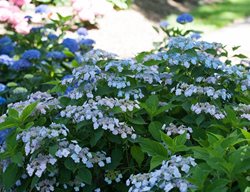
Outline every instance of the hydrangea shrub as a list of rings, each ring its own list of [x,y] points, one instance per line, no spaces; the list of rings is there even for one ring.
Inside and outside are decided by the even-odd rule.
[[[16,34],[9,36],[6,35],[0,38],[0,81],[4,87],[0,88],[0,96],[5,99],[7,103],[18,101],[27,97],[31,93],[39,90],[42,91],[46,91],[54,86],[51,84],[66,75],[71,74],[72,69],[78,66],[78,56],[92,49],[95,42],[87,37],[87,31],[84,27],[79,29],[80,32],[65,32],[68,30],[68,26],[63,24],[68,21],[68,17],[62,17],[61,21],[56,21],[52,24],[47,24],[41,27],[34,27],[29,34],[24,37],[18,34]],[[3,101],[0,105],[4,104]]]
[[[250,112],[249,87],[250,89],[249,68],[243,65],[235,65],[225,57],[227,53],[221,44],[196,40],[190,37],[177,36],[170,38],[166,45],[158,51],[138,54],[135,58],[125,59],[120,59],[115,55],[99,50],[92,50],[84,54],[79,54],[78,61],[80,66],[73,69],[72,74],[55,83],[55,87],[49,92],[37,92],[31,95],[25,100],[15,103],[9,104],[7,112],[0,117],[0,130],[8,130],[8,134],[1,144],[1,181],[4,189],[12,191],[126,191],[134,192],[153,191],[244,191],[249,189],[250,153],[249,140]]]

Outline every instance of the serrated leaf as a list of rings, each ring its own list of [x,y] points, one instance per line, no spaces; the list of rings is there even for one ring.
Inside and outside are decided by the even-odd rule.
[[[0,130],[8,129],[9,128],[13,128],[18,126],[18,124],[19,123],[15,122],[9,120],[4,121],[6,122],[0,123]]]
[[[235,46],[231,49],[234,51],[235,51],[241,47],[242,46]]]
[[[244,59],[249,58],[245,55],[241,54],[237,54],[232,57],[234,57],[241,58],[239,59]]]
[[[248,141],[249,144],[250,142],[250,133],[247,131],[243,129],[241,129],[241,131],[244,136]]]
[[[173,146],[174,144],[174,142],[172,138],[165,134],[166,133],[161,132],[160,135],[161,133],[161,140],[168,146]]]
[[[12,162],[16,163],[17,164],[22,164],[23,160],[23,156],[21,152],[18,152],[11,157]]]
[[[182,133],[184,134],[181,134],[175,137],[174,139],[174,143],[177,145],[184,145],[187,139],[186,138],[186,133]]]
[[[53,157],[55,155],[58,149],[58,146],[56,145],[52,145],[54,146],[50,146],[49,148],[49,152]]]
[[[32,189],[33,189],[39,180],[39,177],[35,176],[32,178],[32,181],[30,187]]]
[[[102,137],[104,133],[104,130],[103,129],[99,129],[95,131],[93,136],[91,137],[90,141],[91,147],[95,146],[97,143]]]
[[[34,122],[30,122],[25,125],[25,129],[27,129],[31,128],[34,124]]]
[[[17,165],[12,163],[12,164],[9,165],[5,171],[2,176],[3,182],[4,185],[7,190],[9,189],[16,183],[17,179],[18,167]]]
[[[8,116],[18,120],[19,116],[19,114],[17,110],[10,108],[8,110]]]
[[[139,146],[134,145],[134,146],[131,147],[131,154],[134,159],[135,159],[139,166],[141,166],[142,163],[144,159],[144,154]]]
[[[118,165],[119,167],[119,165],[123,158],[123,152],[121,148],[116,148],[112,150],[111,157],[112,160],[111,163],[106,165],[107,169],[115,169]]]
[[[155,139],[159,141],[161,140],[161,135],[160,131],[162,127],[162,124],[161,123],[157,121],[154,121],[150,123],[148,129],[151,134],[153,137]]]
[[[38,103],[39,102],[35,102],[31,104],[27,106],[26,106],[22,112],[21,116],[20,117],[21,121],[23,121],[24,122],[32,113],[36,107]]]
[[[73,172],[75,172],[76,168],[76,165],[72,159],[66,159],[64,162],[65,167]]]
[[[146,124],[146,123],[142,117],[140,116],[136,116],[132,118],[128,118],[128,120],[132,123],[136,125],[142,125]]]
[[[81,182],[91,185],[92,181],[92,175],[90,171],[86,168],[82,168],[78,170],[77,177]]]
[[[150,162],[150,171],[162,164],[163,161],[168,159],[166,158],[168,157],[158,156],[153,156]]]
[[[173,108],[174,107],[176,106],[170,103],[169,103],[167,104],[166,105],[159,108],[154,115],[155,116],[160,114],[166,111],[168,111],[168,110]]]
[[[146,152],[147,153],[151,156],[161,156],[165,158],[166,157],[168,157],[168,152],[163,146],[163,145],[155,141],[149,139],[145,139],[141,138],[140,140],[139,138],[139,143],[142,149],[142,151]]]

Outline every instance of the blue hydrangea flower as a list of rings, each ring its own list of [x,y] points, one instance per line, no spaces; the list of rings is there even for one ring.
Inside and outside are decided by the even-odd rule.
[[[201,38],[201,34],[199,33],[192,33],[190,37],[191,37],[191,38],[196,40]]]
[[[6,99],[0,96],[0,105],[4,105],[7,101]]]
[[[31,28],[31,32],[36,33],[37,32],[41,32],[39,31],[45,27],[40,27],[42,26],[38,27],[33,27]]]
[[[3,36],[5,37],[0,38],[0,52],[1,56],[3,54],[7,55],[11,55],[11,54],[14,50],[14,45],[12,41],[8,36]]]
[[[11,38],[7,36],[2,36],[4,37],[0,38],[0,42],[1,46],[3,44],[8,44],[12,43],[12,42]]]
[[[20,60],[15,61],[12,66],[10,66],[11,69],[16,70],[21,70],[31,67],[32,65],[28,60],[24,59],[20,59]]]
[[[67,38],[63,40],[62,45],[67,48],[72,52],[75,52],[79,50],[79,46],[76,40],[75,39]]]
[[[28,20],[29,22],[32,18],[32,16],[28,15],[27,14],[24,18]]]
[[[170,24],[166,21],[161,21],[160,23],[160,27],[165,28],[167,28],[169,25]]]
[[[4,84],[0,83],[0,92],[4,91],[6,88],[6,86]]]
[[[14,61],[15,60],[7,55],[0,55],[0,64],[4,64],[8,66],[9,66],[13,65]]]
[[[9,135],[10,131],[10,129],[4,129],[6,130],[1,130],[0,133],[0,144],[2,144],[5,140],[8,135]]]
[[[25,51],[22,56],[22,59],[32,60],[33,59],[39,59],[41,55],[40,51],[35,49],[32,49]]]
[[[71,75],[65,75],[62,79],[62,80],[69,79],[73,78],[75,76]]]
[[[44,13],[48,13],[49,11],[49,7],[46,5],[43,4],[38,6],[35,8],[35,13],[43,14]]]
[[[48,39],[51,40],[55,40],[59,37],[56,35],[51,33],[49,34],[48,35]]]
[[[52,51],[47,53],[47,58],[56,59],[61,60],[65,58],[66,56],[63,52],[57,51]]]
[[[183,24],[189,23],[193,21],[193,16],[187,13],[182,13],[184,14],[179,15],[176,20],[178,23]]]
[[[76,83],[72,88],[72,86],[68,86],[66,89],[65,94],[66,95],[73,91],[75,87],[78,87]],[[62,80],[69,79],[75,77],[72,75],[65,75],[62,79]]]
[[[96,43],[95,42],[95,41],[91,39],[84,39],[80,41],[81,46],[82,45],[91,46]]]
[[[87,36],[88,34],[88,30],[86,28],[82,27],[77,30],[77,34],[83,36]]]

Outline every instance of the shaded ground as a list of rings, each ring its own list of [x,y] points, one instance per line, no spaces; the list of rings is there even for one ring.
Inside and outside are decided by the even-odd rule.
[[[90,37],[97,41],[96,47],[116,53],[123,57],[131,57],[140,52],[150,50],[153,48],[153,42],[160,41],[163,36],[158,34],[153,28],[153,25],[157,26],[160,16],[156,13],[148,14],[155,19],[151,19],[138,7],[135,6],[131,9],[117,12],[113,12],[108,15],[104,18],[100,20],[100,30],[90,30]],[[207,32],[203,35],[205,40],[212,41],[220,42],[228,46],[228,48],[239,45],[243,46],[237,51],[243,53],[249,57],[250,57],[250,42],[249,38],[250,30],[250,25],[249,18],[240,22],[237,22],[227,27],[209,32]]]
[[[129,57],[133,56],[137,53],[143,51],[151,50],[153,47],[152,42],[161,40],[161,36],[151,27],[157,23],[152,22],[147,19],[140,13],[134,10],[124,10],[126,11],[113,12],[108,15],[104,18],[100,20],[99,25],[100,28],[97,30],[90,30],[88,35],[96,41],[96,48],[99,48],[113,52],[123,57]]]

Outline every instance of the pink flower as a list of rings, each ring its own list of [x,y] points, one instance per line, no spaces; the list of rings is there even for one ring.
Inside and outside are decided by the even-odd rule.
[[[105,14],[113,9],[112,5],[105,0],[71,0],[72,4],[72,8],[76,11],[79,17],[82,21],[90,21],[90,22],[94,21],[95,17],[101,15],[105,15]]]
[[[11,2],[15,5],[19,6],[20,7],[24,5],[25,4],[29,3],[31,1],[29,0],[10,0],[10,2]]]
[[[16,32],[24,35],[28,34],[30,32],[31,28],[28,24],[28,23],[24,21],[25,22],[22,22],[16,25],[15,28]]]
[[[12,15],[11,11],[9,11],[9,10],[4,8],[0,8],[0,22],[4,22],[9,20],[9,19]]]
[[[0,1],[0,8],[6,8],[10,7],[10,5],[8,1]]]
[[[14,25],[14,26],[24,21],[25,21],[24,16],[21,12],[16,12],[12,13],[12,14],[9,18],[9,20],[8,20],[10,24]]]

